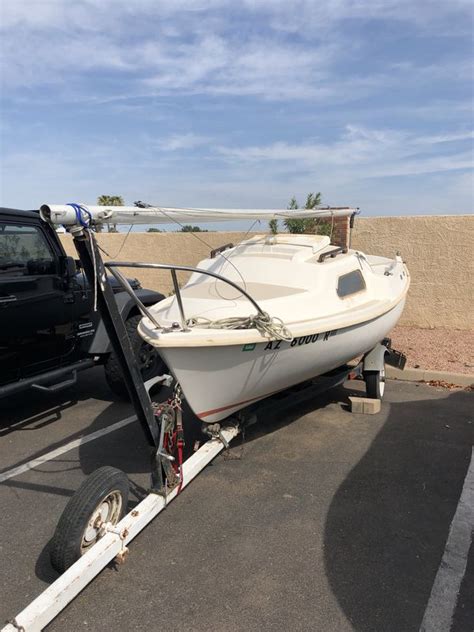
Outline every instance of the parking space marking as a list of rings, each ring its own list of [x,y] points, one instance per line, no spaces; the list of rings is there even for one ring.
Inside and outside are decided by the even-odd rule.
[[[0,483],[17,476],[27,471],[36,467],[41,464],[51,460],[75,448],[97,439],[102,436],[115,431],[128,425],[136,420],[136,416],[131,416],[102,429],[81,437],[43,455],[21,465],[6,471],[0,473]]]
[[[419,632],[449,632],[451,625],[462,580],[464,576],[474,528],[474,449],[473,449],[470,463],[456,511],[452,521],[443,556],[433,585],[428,603]]]

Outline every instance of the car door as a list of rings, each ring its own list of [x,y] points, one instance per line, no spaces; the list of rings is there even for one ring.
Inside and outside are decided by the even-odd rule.
[[[71,324],[71,305],[66,299],[65,281],[61,273],[58,254],[39,223],[12,219],[0,219],[0,383],[10,382],[57,366],[74,347],[74,337]]]

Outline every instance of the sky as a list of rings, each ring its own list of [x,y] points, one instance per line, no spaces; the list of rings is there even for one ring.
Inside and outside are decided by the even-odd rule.
[[[1,104],[0,205],[21,208],[37,208],[41,203],[94,202],[99,195],[121,195],[129,205],[138,199],[165,206],[285,208],[293,195],[302,203],[307,193],[321,191],[324,204],[358,206],[365,215],[469,213],[473,211],[473,4],[463,0],[77,0],[0,0]]]

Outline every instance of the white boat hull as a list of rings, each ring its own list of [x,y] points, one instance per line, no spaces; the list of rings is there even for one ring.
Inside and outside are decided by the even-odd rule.
[[[177,347],[161,347],[160,352],[180,384],[187,400],[194,413],[202,420],[211,423],[219,421],[247,406],[274,393],[327,372],[370,350],[388,334],[398,321],[404,308],[405,297],[396,306],[386,313],[368,321],[337,330],[294,338],[291,342],[275,341],[245,345]]]

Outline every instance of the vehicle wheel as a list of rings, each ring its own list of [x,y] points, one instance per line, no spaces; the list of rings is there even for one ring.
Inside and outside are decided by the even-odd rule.
[[[58,572],[62,573],[76,561],[98,541],[105,533],[104,525],[108,522],[116,525],[125,513],[128,501],[129,483],[126,474],[122,471],[110,466],[104,466],[94,471],[82,484],[68,502],[58,522],[51,544],[50,560],[53,566]]]
[[[137,331],[137,327],[142,317],[141,315],[136,315],[127,319],[125,325],[136,357],[138,361],[143,380],[146,381],[151,378],[168,372],[168,368],[157,352],[156,348],[150,345],[141,338]],[[123,398],[128,398],[128,392],[123,377],[120,365],[117,357],[115,353],[111,352],[104,366],[105,374],[108,385],[115,394]]]
[[[382,399],[384,394],[385,388],[385,367],[380,371],[364,371],[364,378],[366,385],[366,394],[368,398],[378,399]]]

